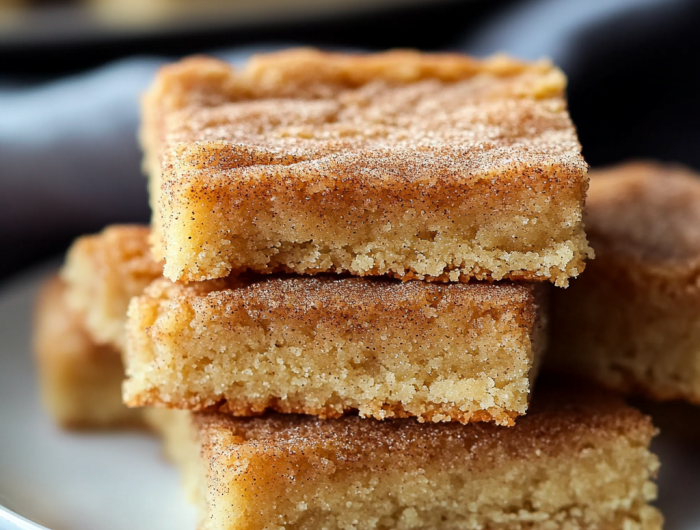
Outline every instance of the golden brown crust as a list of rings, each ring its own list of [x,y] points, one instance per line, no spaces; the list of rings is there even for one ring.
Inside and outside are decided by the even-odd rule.
[[[159,280],[147,289],[147,295],[161,297],[165,292],[194,304],[210,305],[213,311],[225,311],[237,305],[245,306],[251,313],[270,314],[275,311],[289,313],[300,319],[306,313],[313,313],[315,318],[347,320],[349,313],[371,315],[373,311],[382,313],[433,308],[440,310],[459,296],[480,307],[488,307],[516,311],[521,324],[529,327],[533,325],[536,315],[535,293],[541,288],[535,284],[515,284],[507,282],[495,284],[429,284],[414,281],[400,282],[394,280],[370,278],[319,276],[310,277],[241,275],[217,280],[187,284],[175,284],[165,279]]]
[[[563,97],[565,78],[548,63],[527,64],[500,57],[480,61],[464,56],[399,52],[361,56],[295,50],[253,59],[241,72],[212,59],[195,58],[164,69],[145,100],[143,141],[151,180],[155,252],[168,255],[165,276],[190,281],[221,277],[239,268],[271,273],[289,267],[296,272],[349,271],[357,275],[386,274],[432,280],[503,279],[551,280],[561,286],[582,270],[588,250],[579,217],[587,185],[586,167]],[[393,217],[397,210],[417,209],[416,231],[455,239],[442,248],[425,249],[422,235],[413,234],[408,243],[428,261],[445,261],[440,268],[387,249],[380,233],[356,241],[352,238],[373,223],[401,223]],[[303,265],[292,256],[309,241],[319,243],[320,258]],[[507,218],[525,216],[520,225],[501,229],[487,223],[497,212]],[[324,242],[325,232],[336,232],[346,243],[337,248]],[[310,224],[294,236],[287,233],[287,222]],[[274,230],[262,215],[280,207]],[[245,256],[251,237],[261,238],[252,245],[265,256]],[[307,212],[297,220],[287,219],[286,211]],[[342,257],[344,251],[360,256],[362,264]],[[475,233],[482,227],[490,241]],[[382,263],[388,253],[396,263]]]
[[[514,95],[545,98],[562,94],[566,83],[564,75],[547,61],[533,63],[520,61],[501,55],[482,60],[459,54],[434,53],[428,54],[410,50],[396,50],[374,54],[350,54],[326,53],[310,48],[297,48],[274,53],[253,56],[244,69],[236,72],[229,63],[205,56],[194,56],[161,68],[154,85],[147,97],[156,98],[164,109],[176,110],[191,106],[212,106],[235,99],[255,99],[279,97],[303,97],[307,99],[318,98],[345,88],[356,88],[375,81],[382,81],[397,84],[407,84],[429,79],[451,82],[470,78],[480,74],[488,74],[497,78],[509,78],[533,74],[511,89]]]
[[[357,408],[335,404],[331,406],[311,406],[277,398],[270,398],[262,400],[242,399],[229,399],[213,406],[191,406],[185,403],[170,403],[167,408],[187,410],[194,412],[222,413],[236,417],[250,417],[261,416],[271,412],[286,414],[299,414],[315,416],[321,419],[335,419],[357,412]],[[492,422],[500,426],[513,426],[520,413],[500,407],[493,407],[488,410],[478,410],[466,413],[453,404],[441,404],[427,407],[417,420],[422,423],[457,422],[464,424],[482,422]],[[402,404],[378,403],[373,407],[367,407],[367,413],[363,416],[378,419],[391,418],[416,418],[415,413],[408,412]],[[163,407],[163,403],[155,393],[151,395],[146,394],[129,400],[129,407]]]
[[[656,432],[649,417],[630,407],[616,394],[576,381],[566,380],[558,382],[551,380],[540,384],[528,414],[518,419],[515,428],[506,429],[487,423],[477,423],[466,428],[458,423],[450,423],[439,426],[419,423],[414,420],[387,420],[380,422],[361,419],[355,416],[347,416],[337,420],[321,420],[307,416],[270,414],[264,417],[234,418],[219,413],[199,413],[194,416],[203,431],[226,429],[243,444],[252,445],[262,452],[283,451],[290,446],[332,448],[338,459],[357,459],[370,447],[380,446],[389,451],[423,459],[444,458],[450,447],[459,447],[495,444],[502,447],[510,458],[527,459],[537,450],[551,454],[577,453],[591,436],[606,439],[617,436],[622,432],[649,439]],[[201,439],[207,443],[206,435]]]
[[[162,268],[162,264],[155,261],[151,254],[148,239],[150,231],[149,226],[135,225],[110,225],[97,234],[83,236],[74,242],[73,251],[94,264],[96,274],[104,274],[107,267],[117,264],[121,265],[119,272],[122,280],[126,280],[131,276],[139,277],[144,276],[151,277]]]
[[[123,331],[128,303],[132,297],[141,294],[146,286],[154,280],[162,276],[163,263],[155,260],[152,255],[149,243],[150,227],[134,225],[111,225],[98,234],[84,236],[77,239],[70,248],[61,275],[67,286],[66,299],[72,310],[81,315],[85,328],[94,342],[108,345],[121,350],[123,346]]]

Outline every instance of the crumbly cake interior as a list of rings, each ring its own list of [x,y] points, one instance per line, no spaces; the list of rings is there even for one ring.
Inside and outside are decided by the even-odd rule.
[[[553,300],[552,350],[547,363],[554,369],[587,374],[608,386],[630,393],[641,393],[657,399],[682,399],[700,404],[700,287],[696,284],[700,266],[700,181],[691,171],[678,167],[648,163],[632,163],[592,173],[588,203],[587,228],[597,257],[584,275],[565,292],[555,292]]]
[[[126,408],[121,399],[121,386],[124,376],[124,369],[119,352],[110,346],[102,346],[95,344],[86,331],[82,318],[67,306],[65,295],[66,288],[63,282],[57,278],[52,278],[43,287],[36,310],[34,328],[34,347],[38,370],[41,395],[44,406],[56,422],[67,428],[96,428],[140,424],[140,410]]]
[[[544,347],[544,310],[539,288],[531,285],[437,284],[354,278],[269,277],[241,277],[182,285],[160,279],[130,304],[127,331],[125,402],[131,406],[158,406],[198,410],[216,407],[236,415],[258,414],[267,409],[332,417],[357,409],[362,416],[380,418],[414,416],[427,421],[491,421],[510,426],[515,416],[525,413],[539,355]]]
[[[592,529],[596,528],[661,529],[662,515],[648,504],[657,494],[652,480],[659,462],[648,448],[654,429],[648,418],[623,404],[618,398],[590,389],[584,390],[539,390],[531,411],[510,429],[486,424],[422,424],[409,420],[365,420],[352,416],[326,421],[295,415],[270,415],[259,418],[236,418],[210,413],[195,413],[190,421],[200,445],[189,450],[189,459],[202,463],[206,492],[200,507],[201,530],[284,528],[291,529],[387,529],[391,528],[508,529]]]
[[[60,274],[67,285],[66,295],[69,306],[83,317],[84,324],[92,339],[99,344],[110,345],[120,350],[124,348],[124,328],[128,304],[132,296],[140,295],[147,285],[162,275],[163,263],[155,261],[151,253],[148,241],[150,229],[144,226],[128,225],[113,225],[105,229],[99,234],[81,237],[74,242],[67,255],[66,263]]]
[[[582,271],[589,251],[580,217],[587,186],[586,167],[563,97],[564,75],[547,63],[522,64],[502,57],[479,61],[466,57],[399,52],[362,56],[324,54],[306,49],[257,57],[241,72],[213,59],[194,58],[163,70],[145,100],[142,137],[151,184],[155,253],[166,258],[165,276],[174,280],[194,281],[227,276],[230,271],[293,272],[347,271],[355,275],[383,275],[430,280],[504,279],[550,280],[560,286]]]

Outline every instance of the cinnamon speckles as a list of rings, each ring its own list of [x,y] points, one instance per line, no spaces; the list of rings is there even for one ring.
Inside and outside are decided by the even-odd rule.
[[[652,480],[659,462],[648,448],[654,429],[649,419],[623,403],[621,399],[602,390],[562,381],[554,387],[541,383],[528,413],[509,429],[484,423],[470,425],[446,424],[438,428],[411,420],[378,421],[349,416],[333,420],[294,415],[267,414],[257,418],[237,418],[215,413],[197,413],[186,416],[192,436],[178,436],[178,429],[166,430],[166,442],[183,446],[179,452],[188,482],[198,483],[203,492],[201,508],[206,529],[257,530],[284,527],[289,529],[368,530],[379,528],[431,528],[436,529],[513,528],[553,529],[632,528],[659,530],[663,521],[658,511],[647,503],[656,496]],[[187,447],[190,438],[198,440],[195,447]],[[154,411],[169,416],[174,411]]]
[[[255,418],[233,418],[225,414],[203,413],[194,415],[201,430],[228,430],[238,444],[254,446],[262,453],[275,449],[299,451],[305,445],[309,451],[327,450],[334,453],[334,459],[362,464],[361,460],[353,458],[353,454],[365,454],[368,447],[384,450],[388,453],[410,453],[413,458],[443,458],[444,442],[453,445],[454,450],[490,443],[509,445],[505,453],[510,457],[528,458],[533,450],[546,451],[553,455],[557,453],[575,452],[577,446],[590,432],[597,436],[614,438],[620,432],[651,437],[655,431],[649,418],[628,406],[616,395],[600,388],[575,381],[563,383],[546,380],[541,386],[528,414],[518,420],[516,428],[505,429],[489,424],[479,424],[466,427],[457,423],[444,424],[438,428],[411,420],[364,421],[356,416],[346,416],[339,420],[326,421],[310,416],[270,414]],[[570,437],[570,442],[579,441],[574,446],[560,443],[563,436]]]
[[[386,418],[416,417],[425,422],[491,422],[512,426],[515,417],[526,411],[537,360],[544,347],[545,310],[542,286],[503,284],[447,284],[356,278],[245,275],[188,284],[175,284],[165,279],[156,282],[131,303],[127,335],[125,399],[132,406],[152,405],[195,410],[216,409],[236,415],[261,414],[267,409],[290,413],[305,413],[331,419],[355,410],[363,417]]]
[[[400,52],[363,56],[325,54],[307,49],[256,58],[241,72],[210,59],[192,59],[165,69],[146,99],[143,136],[153,193],[155,250],[167,258],[165,275],[174,280],[196,281],[225,276],[233,271],[349,272],[354,275],[384,275],[433,281],[522,279],[551,281],[561,286],[582,270],[588,250],[580,214],[587,186],[586,167],[562,97],[565,81],[561,73],[546,63],[525,64],[500,57],[479,61],[467,57]]]

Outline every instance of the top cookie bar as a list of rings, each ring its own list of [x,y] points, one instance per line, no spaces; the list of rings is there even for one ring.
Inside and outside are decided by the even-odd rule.
[[[548,62],[523,63],[499,56],[480,61],[466,56],[398,51],[367,55],[328,54],[306,48],[253,57],[241,71],[215,59],[197,57],[163,68],[145,98],[142,137],[150,179],[155,255],[166,259],[164,275],[173,280],[196,281],[226,276],[232,271],[317,273],[331,271],[439,281],[498,280],[548,280],[562,286],[583,270],[585,257],[591,252],[583,230],[582,209],[588,184],[586,165],[564,99],[565,77]]]

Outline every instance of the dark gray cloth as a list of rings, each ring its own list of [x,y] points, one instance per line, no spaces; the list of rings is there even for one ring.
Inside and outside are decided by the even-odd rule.
[[[633,157],[652,157],[683,162],[700,168],[700,128],[696,58],[700,49],[700,3],[687,0],[526,0],[506,5],[455,44],[455,49],[480,55],[503,51],[529,60],[547,56],[563,67],[570,78],[570,110],[578,128],[586,159],[595,166]],[[22,256],[40,257],[65,245],[71,237],[116,222],[149,220],[145,182],[140,171],[140,154],[137,142],[139,97],[164,59],[137,57],[116,62],[90,72],[25,90],[0,86],[0,247],[5,265]],[[231,61],[244,61],[252,49],[239,49],[218,54]]]

